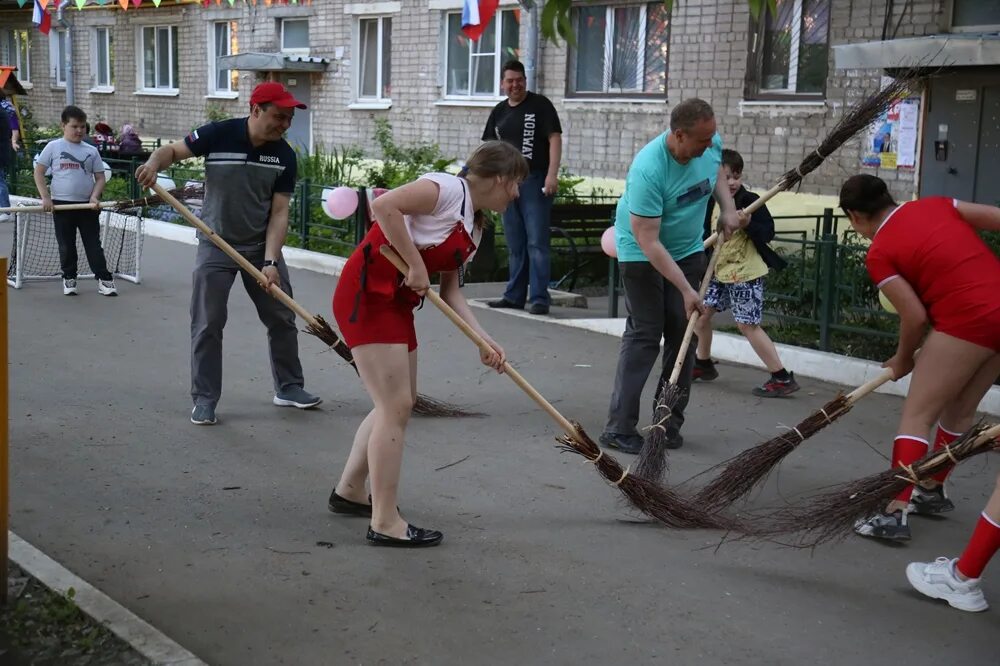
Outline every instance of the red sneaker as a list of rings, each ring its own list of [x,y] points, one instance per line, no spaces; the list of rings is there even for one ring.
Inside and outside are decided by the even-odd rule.
[[[801,389],[794,378],[794,374],[790,372],[788,380],[779,380],[773,377],[769,378],[763,385],[756,387],[752,390],[753,395],[761,397],[784,397]]]

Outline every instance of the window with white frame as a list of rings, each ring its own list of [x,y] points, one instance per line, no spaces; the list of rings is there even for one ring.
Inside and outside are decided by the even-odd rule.
[[[52,84],[57,87],[65,87],[69,61],[69,55],[68,51],[70,44],[70,39],[67,31],[63,30],[52,31],[49,38],[50,60],[50,71],[52,79]]]
[[[981,0],[951,0],[951,26],[956,31],[981,31],[1000,28],[1000,3]]]
[[[358,52],[357,56],[358,68],[357,99],[365,101],[391,100],[391,47],[392,19],[388,17],[361,17],[357,21],[358,35]]]
[[[30,34],[28,30],[15,30],[0,31],[0,53],[5,64],[9,64],[17,68],[16,75],[20,83],[31,83],[30,44],[29,38]]]
[[[114,86],[114,57],[112,27],[97,27],[92,30],[91,60],[92,66],[92,87],[97,90],[111,90]]]
[[[829,33],[831,0],[776,0],[776,11],[772,11],[765,3],[760,20],[752,21],[752,29],[745,95],[750,99],[792,99],[806,97],[822,98],[825,93],[829,56]]]
[[[577,37],[577,46],[571,50],[569,60],[568,93],[576,97],[647,97],[665,97],[666,91],[669,33],[669,14],[662,1],[646,4],[610,5],[583,5],[572,9],[572,21]]]
[[[285,53],[308,55],[309,49],[309,21],[306,19],[280,19],[280,37],[281,51]]]
[[[209,62],[208,89],[210,95],[217,95],[232,96],[238,92],[238,70],[224,69],[219,64],[219,58],[238,53],[237,26],[237,21],[217,21],[209,25],[209,51],[211,55]]]
[[[499,85],[502,64],[508,60],[519,58],[519,32],[520,10],[497,10],[478,41],[473,42],[461,30],[462,17],[460,12],[446,14],[445,73],[445,95],[451,97],[478,97],[495,98],[501,95]]]
[[[177,92],[179,85],[178,50],[178,26],[147,26],[139,29],[139,50],[141,54],[139,84],[140,90],[150,92]]]

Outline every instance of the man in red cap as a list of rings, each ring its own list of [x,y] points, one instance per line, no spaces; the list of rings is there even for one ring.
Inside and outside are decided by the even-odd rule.
[[[291,296],[292,290],[282,252],[288,226],[290,200],[295,186],[297,165],[295,153],[283,137],[291,123],[296,108],[307,109],[279,82],[264,82],[255,87],[250,98],[250,116],[205,124],[194,131],[182,141],[160,147],[136,173],[137,182],[148,188],[156,182],[157,173],[177,161],[196,156],[204,157],[206,182],[202,216],[207,225],[265,274],[266,286],[277,285]],[[305,391],[301,364],[298,357],[297,331],[294,312],[268,294],[226,254],[201,234],[194,268],[191,313],[192,424],[209,425],[216,424],[216,407],[222,392],[222,335],[227,316],[228,297],[237,272],[268,331],[269,350],[275,392],[273,404],[305,409],[317,406],[322,400]]]

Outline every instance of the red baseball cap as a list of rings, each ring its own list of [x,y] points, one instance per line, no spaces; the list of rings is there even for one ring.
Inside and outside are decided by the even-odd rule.
[[[251,105],[270,103],[283,108],[291,108],[308,109],[307,105],[294,98],[294,96],[279,82],[264,82],[256,86],[252,92],[250,100]]]

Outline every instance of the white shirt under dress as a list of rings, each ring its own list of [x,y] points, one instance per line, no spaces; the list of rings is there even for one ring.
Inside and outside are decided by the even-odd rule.
[[[445,173],[432,173],[421,176],[421,180],[430,180],[438,185],[439,191],[437,203],[433,212],[429,214],[408,215],[404,216],[407,229],[416,247],[420,250],[435,246],[447,239],[454,229],[457,222],[461,221],[477,247],[482,239],[482,229],[476,229],[473,223],[474,212],[468,190],[468,184],[460,177]],[[462,212],[464,202],[464,217]]]

